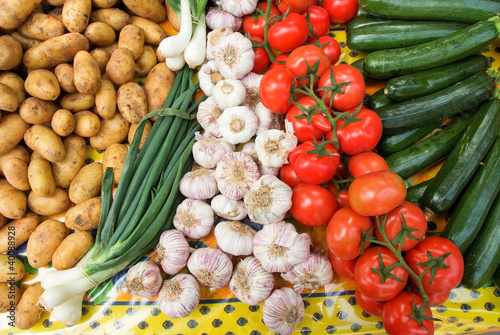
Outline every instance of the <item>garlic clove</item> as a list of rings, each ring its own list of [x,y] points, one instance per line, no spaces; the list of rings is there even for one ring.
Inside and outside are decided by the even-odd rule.
[[[216,289],[224,287],[229,283],[233,267],[232,263],[227,254],[225,254],[222,250],[208,247],[194,250],[190,257],[189,257],[187,265],[189,272],[193,274],[201,285]]]
[[[199,284],[195,278],[189,274],[177,274],[172,278],[163,282],[158,298],[160,309],[167,317],[174,319],[188,317],[196,308],[200,301],[201,294]]]
[[[262,79],[263,75],[257,74],[253,72],[250,72],[241,79],[241,83],[242,82],[246,89],[245,99],[242,104],[248,107],[254,112],[256,107],[260,102],[260,92],[259,94],[260,87],[260,83]]]
[[[247,225],[237,221],[222,221],[216,225],[214,232],[219,248],[228,254],[235,256],[249,255],[252,254],[253,248],[253,239],[256,231]]]
[[[221,193],[232,199],[238,200],[243,198],[245,194],[250,188],[250,187],[260,176],[257,164],[253,160],[249,154],[242,152],[233,152],[231,153],[226,153],[219,162],[215,170],[215,178],[217,182],[217,185]]]
[[[318,289],[332,281],[333,275],[332,266],[328,258],[311,252],[309,256],[304,262],[295,265],[288,271],[281,274],[282,278],[293,284],[296,292],[300,293],[304,289],[310,289],[314,290]]]
[[[249,256],[239,261],[236,266],[229,284],[231,290],[237,299],[249,305],[257,305],[264,301],[271,293],[275,284],[275,280],[273,275],[262,268],[262,266],[258,260],[253,256]]]
[[[213,30],[219,28],[226,27],[230,27],[234,31],[238,31],[241,27],[243,19],[232,14],[219,7],[210,7],[207,12],[206,19],[206,23],[209,28]]]
[[[217,67],[217,63],[213,61],[209,61],[202,65],[198,74],[200,85],[201,90],[208,96],[212,96],[212,92],[216,84],[220,81],[224,79],[224,78],[220,73]]]
[[[237,221],[242,220],[247,216],[247,213],[242,200],[238,200],[232,199],[228,197],[223,194],[218,194],[211,200],[210,204],[213,210],[216,215],[225,219]]]
[[[258,1],[259,0],[220,0],[220,4],[223,9],[229,12],[238,17],[241,17],[252,13],[255,11]]]
[[[148,260],[139,262],[128,269],[125,281],[122,285],[122,290],[124,293],[148,299],[155,297],[158,293],[162,284],[162,276],[159,267],[153,262]]]
[[[187,172],[181,179],[179,183],[179,190],[185,197],[200,200],[210,199],[218,193],[217,182],[215,178],[214,170],[210,169],[200,168],[195,169],[195,170]]]
[[[201,200],[186,198],[188,199],[183,200],[176,210],[176,213],[173,219],[173,224],[177,230],[187,237],[197,239],[207,236],[210,232],[214,223],[215,216],[211,207],[205,201]]]
[[[239,32],[234,32],[234,33],[220,37],[219,41],[211,50],[211,55],[216,63],[219,70],[223,77],[227,79],[240,79],[249,73],[250,73],[253,68],[255,56],[251,41]]]
[[[230,152],[234,152],[235,146],[228,142],[223,139],[204,135],[198,132],[194,135],[197,141],[194,144],[192,149],[193,157],[196,163],[205,168],[209,168],[210,169],[215,167],[225,153]]]
[[[288,287],[283,287],[274,291],[266,300],[263,307],[263,322],[270,330],[281,335],[289,335],[295,330],[296,326],[304,320],[305,315],[304,311],[305,307],[301,296],[292,289]]]
[[[205,101],[201,102],[199,106],[196,114],[197,120],[200,124],[207,134],[210,134],[216,137],[221,137],[218,127],[217,123],[218,119],[223,112],[224,111],[220,108],[212,97],[208,97]]]
[[[214,47],[218,44],[221,37],[229,35],[233,33],[234,33],[234,31],[231,27],[227,26],[223,27],[221,27],[213,30],[207,34],[206,59],[210,60],[214,60],[215,57],[214,52]]]
[[[170,275],[178,273],[181,269],[185,267],[190,254],[190,247],[182,232],[175,229],[171,229],[163,232],[160,236],[159,241],[156,247],[156,251],[158,255],[158,259],[157,261],[165,272]]]
[[[230,107],[235,107],[240,105],[244,101],[246,94],[246,89],[242,82],[238,80],[230,79],[223,79],[218,82],[212,90],[212,95],[215,101],[221,109],[225,110]]]
[[[257,136],[263,131],[270,129],[276,129],[280,130],[280,129],[284,128],[284,119],[282,114],[278,114],[274,113],[266,107],[260,102],[255,106],[254,112],[258,119],[258,123]]]
[[[255,114],[246,106],[236,106],[234,107],[226,108],[217,120],[217,126],[221,136],[230,143],[237,144],[248,142],[256,133],[258,125],[258,120]]]
[[[276,168],[288,163],[288,157],[291,151],[296,147],[298,142],[297,138],[293,133],[293,125],[285,119],[285,124],[286,132],[281,130],[273,129],[262,131],[258,134],[255,140],[255,148],[257,155],[263,166]]]

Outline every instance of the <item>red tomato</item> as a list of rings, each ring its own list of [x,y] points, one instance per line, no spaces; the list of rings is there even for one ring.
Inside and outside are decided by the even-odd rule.
[[[313,29],[314,34],[310,36],[314,39],[314,38],[324,36],[328,33],[330,26],[330,21],[328,12],[323,8],[319,6],[314,5],[310,5],[300,14],[307,19],[307,15],[309,15],[309,21]]]
[[[372,299],[367,297],[360,292],[359,289],[355,289],[355,297],[358,305],[366,312],[372,315],[377,316],[382,316],[383,306],[384,302]]]
[[[327,123],[328,121],[322,113],[313,114],[312,116],[306,117],[307,113],[318,111],[316,102],[312,97],[307,96],[298,100],[288,111],[286,117],[287,120],[293,124],[294,134],[297,138],[299,142],[305,142],[313,139],[320,140],[325,135],[325,131],[319,129],[314,125],[322,121],[313,122],[314,119],[325,118]],[[296,105],[299,105],[306,109],[306,114],[302,112],[302,110]]]
[[[322,88],[333,87],[336,85],[345,84],[334,96],[331,104],[332,108],[341,111],[346,111],[358,107],[363,101],[365,94],[366,85],[362,73],[355,67],[348,64],[339,64],[331,67],[331,70],[326,71],[321,77],[318,84],[319,95],[323,98],[326,93],[325,101],[328,106],[331,100],[332,92],[327,92]]]
[[[412,235],[419,239],[423,239],[427,230],[427,220],[423,211],[419,207],[412,203],[404,200],[403,203],[399,205],[388,213],[385,220],[384,229],[388,240],[392,243],[397,234],[401,231],[402,225],[402,217],[403,215],[407,226],[410,228],[418,229],[418,231],[413,231]],[[419,243],[420,241],[405,237],[401,251],[409,250]],[[375,227],[375,234],[379,240],[384,241],[384,239],[378,227]],[[399,242],[397,246],[399,248]]]
[[[305,18],[297,13],[290,13],[285,19],[270,26],[268,33],[268,40],[271,47],[280,52],[289,52],[302,45],[307,40],[308,34],[308,24]]]
[[[285,67],[296,77],[298,78],[298,85],[309,85],[310,80],[308,75],[312,72],[315,76],[314,83],[315,87],[320,79],[316,76],[320,76],[330,68],[330,61],[328,57],[321,48],[313,45],[303,45],[291,51],[286,61]],[[313,67],[317,61],[319,63],[313,72]]]
[[[328,253],[328,257],[332,266],[333,271],[342,278],[345,279],[350,280],[354,278],[354,267],[356,263],[357,259],[347,260],[342,259],[336,256],[333,252],[329,251]]]
[[[387,213],[395,208],[402,203],[405,199],[407,191],[404,181],[398,174],[389,170],[382,170],[368,173],[360,176],[352,181],[349,187],[348,193],[349,203],[352,209],[361,215],[370,216],[377,216]]]
[[[280,0],[277,6],[279,10],[283,13],[286,13],[288,9],[290,13],[299,13],[303,11],[309,6],[310,0]]]
[[[413,314],[412,304],[416,305],[417,308],[420,307],[423,301],[419,296],[407,291],[403,291],[394,298],[384,303],[382,317],[384,328],[389,335],[399,335],[403,334],[408,335],[430,335],[434,334],[434,320],[423,320],[423,326],[418,323],[415,319],[409,316]],[[429,317],[432,317],[432,312],[428,307],[423,313]]]
[[[444,292],[437,292],[439,293],[431,292],[426,292],[427,297],[430,299],[428,303],[426,305],[431,307],[438,306],[442,304],[448,300],[451,293],[451,291],[446,291]],[[422,295],[418,291],[418,287],[415,285],[411,285],[410,289],[412,293],[418,294],[422,299]]]
[[[371,151],[367,151],[362,153],[357,154],[349,158],[347,162],[349,171],[353,176],[355,178],[367,173],[380,170],[390,170],[390,169],[384,158],[376,153]]]
[[[428,262],[430,258],[427,253],[429,252],[433,258],[437,258],[446,254],[450,253],[442,262],[442,268],[435,269],[435,274],[431,283],[430,281],[432,272],[431,269],[427,270],[422,279],[423,286],[426,292],[444,292],[449,291],[456,287],[462,280],[464,269],[464,265],[463,258],[459,250],[453,242],[445,238],[437,236],[429,236],[419,243],[412,249],[408,250],[405,255],[405,260],[408,265],[419,277],[427,267],[423,265],[417,265],[426,262]]]
[[[340,45],[336,39],[330,36],[326,35],[327,36],[323,36],[319,37],[319,42],[315,39],[311,41],[311,44],[318,45],[325,53],[330,59],[330,63],[333,65],[337,63],[340,58],[341,53],[341,49]]]
[[[261,80],[261,83],[259,89],[260,98],[263,105],[273,112],[279,114],[285,113],[293,106],[290,102],[291,89],[295,78],[291,72],[283,68],[274,68],[265,73]]]
[[[264,72],[267,68],[268,67],[270,62],[270,58],[266,50],[262,47],[255,47],[254,50],[255,56],[254,61],[254,65],[252,71],[252,72],[257,73],[259,74]],[[263,42],[263,38],[256,36],[251,38],[257,41],[262,42]]]
[[[348,191],[346,190],[339,190],[336,196],[337,203],[337,207],[338,209],[343,208],[350,208],[350,206],[348,198]]]
[[[298,178],[293,167],[289,164],[284,164],[280,169],[280,176],[281,180],[293,189],[296,186],[304,182]]]
[[[275,57],[275,58],[274,62],[272,62],[269,68],[271,69],[278,68],[284,68],[285,66],[285,64],[289,54],[287,53],[282,53]]]
[[[379,256],[380,256],[385,267],[388,267],[398,261],[397,257],[387,247],[379,246],[374,246],[369,248],[359,257],[354,269],[354,279],[358,288],[362,294],[372,299],[379,301],[386,301],[391,299],[398,295],[404,288],[408,277],[408,272],[401,266],[397,266],[389,272],[403,281],[403,282],[387,277],[384,283],[382,283],[380,274],[375,273],[372,269],[380,269]]]
[[[372,229],[373,225],[371,217],[363,216],[358,214],[350,208],[341,208],[336,211],[328,224],[326,234],[326,240],[329,251],[333,252],[337,257],[348,260],[357,258],[360,254],[361,248],[361,241],[362,233],[370,231],[370,235],[374,234]],[[364,248],[368,247],[370,243],[365,240]]]
[[[252,13],[254,14],[244,16],[243,19],[242,26],[244,31],[249,33],[253,37],[251,38],[258,37],[264,38],[265,26],[265,22],[264,17],[256,12]],[[274,15],[280,18],[282,14],[273,3],[270,10],[270,19]],[[256,8],[259,8],[266,12],[268,3],[266,2],[259,2]],[[277,21],[277,17],[270,20],[270,24],[271,24]]]
[[[335,197],[325,188],[319,185],[304,183],[298,185],[293,189],[292,198],[292,204],[290,212],[295,219],[304,224],[310,226],[322,226],[327,224],[336,210],[336,206],[337,206]]]
[[[299,152],[301,153],[297,154],[293,153],[293,161],[292,165],[298,178],[306,183],[317,184],[322,184],[332,179],[336,172],[340,161],[340,156],[332,144],[326,144],[323,149],[315,148],[314,143],[307,141],[300,145]],[[320,153],[309,152],[318,150]]]
[[[327,10],[331,23],[346,23],[353,19],[356,15],[358,11],[358,0],[323,0],[321,6]]]

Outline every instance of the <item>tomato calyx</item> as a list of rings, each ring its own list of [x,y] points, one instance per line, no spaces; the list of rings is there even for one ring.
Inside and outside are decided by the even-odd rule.
[[[405,218],[403,214],[401,214],[402,221],[402,225],[401,229],[396,235],[392,243],[395,247],[399,245],[398,250],[401,250],[403,243],[406,239],[407,238],[412,239],[418,241],[423,241],[425,235],[420,238],[411,233],[416,232],[422,233],[419,229],[410,227],[407,224]]]
[[[326,86],[318,88],[318,91],[323,91],[326,93],[322,96],[325,97],[329,97],[329,107],[332,108],[335,94],[343,94],[345,93],[341,89],[351,83],[350,81],[343,82],[341,83],[337,83],[334,74],[332,66],[330,69],[330,75],[331,85]]]
[[[399,282],[405,283],[407,282],[392,273],[391,273],[393,269],[402,265],[400,261],[394,263],[388,266],[384,264],[381,251],[379,250],[378,254],[379,268],[372,268],[371,270],[375,273],[380,275],[381,279],[380,279],[382,284],[384,284],[387,279],[392,279]]]
[[[332,152],[328,150],[327,151],[326,145],[329,144],[333,144],[333,142],[331,141],[321,141],[319,144],[315,138],[313,138],[314,145],[314,149],[312,150],[305,151],[306,153],[311,154],[315,154],[320,158],[324,156],[341,156],[336,152]]]
[[[421,278],[428,271],[430,270],[431,272],[429,283],[430,281],[431,285],[433,281],[436,274],[437,270],[442,269],[446,269],[450,268],[450,266],[446,264],[444,264],[444,260],[449,256],[451,255],[451,252],[448,252],[440,256],[436,257],[432,255],[431,251],[427,250],[426,254],[429,260],[424,262],[416,264],[419,266],[425,266],[426,268],[422,273],[420,276]]]
[[[423,321],[425,320],[434,321],[441,321],[440,319],[429,316],[425,314],[425,312],[430,306],[424,304],[424,303],[420,304],[420,306],[417,306],[414,301],[415,297],[412,300],[411,305],[412,313],[408,316],[410,317],[417,321],[418,324],[426,329],[430,335],[430,331],[424,323]]]

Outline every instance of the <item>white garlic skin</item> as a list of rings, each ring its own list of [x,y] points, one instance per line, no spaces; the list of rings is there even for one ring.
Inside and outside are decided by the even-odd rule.
[[[217,243],[221,250],[231,255],[236,256],[250,255],[253,250],[253,239],[256,231],[249,226],[238,221],[222,221],[215,226],[214,233]]]
[[[220,132],[218,128],[217,121],[220,116],[223,112],[212,97],[208,97],[208,98],[199,104],[198,110],[196,114],[197,120],[205,131],[205,133],[212,135],[216,137],[221,137]]]
[[[240,79],[252,71],[254,64],[255,54],[252,46],[252,42],[242,34],[238,32],[234,32],[234,33],[220,37],[220,38],[216,45],[210,50],[211,54],[210,55],[217,64],[217,67],[224,78],[229,79]]]
[[[220,217],[230,220],[238,221],[244,219],[247,215],[243,200],[238,200],[232,199],[228,197],[223,194],[218,194],[211,200],[210,204],[215,214]]]
[[[229,35],[235,32],[233,30],[230,26],[224,26],[226,27],[221,27],[213,30],[208,33],[207,37],[206,56],[207,60],[214,60],[214,47],[218,44],[221,37]]]
[[[288,162],[288,157],[291,151],[296,147],[298,142],[297,138],[293,133],[293,125],[285,119],[285,124],[286,132],[281,130],[271,129],[260,131],[255,140],[255,148],[257,155],[263,166],[273,168],[281,167]]]
[[[125,282],[122,285],[122,290],[124,293],[148,299],[154,298],[158,293],[162,284],[162,276],[159,267],[153,262],[148,260],[139,262],[133,266],[128,270]]]
[[[230,280],[233,269],[232,263],[227,254],[225,254],[222,250],[208,247],[206,248],[200,248],[193,251],[188,261],[187,265],[189,272],[193,274],[201,285],[217,289],[227,286]]]
[[[199,284],[193,276],[189,274],[176,274],[173,278],[164,281],[158,296],[158,301],[160,306],[160,310],[168,317],[174,319],[188,317],[196,308],[200,301],[201,294]]]
[[[158,260],[164,272],[171,275],[177,273],[186,266],[190,253],[190,248],[188,243],[183,234],[179,230],[171,229],[163,232],[160,236],[156,249],[158,256]]]
[[[237,299],[249,305],[257,305],[264,301],[271,293],[275,284],[275,280],[273,275],[262,268],[262,266],[258,260],[253,256],[249,256],[239,261],[236,266],[229,284],[231,290]]]
[[[264,75],[253,73],[255,72],[250,72],[241,79],[241,83],[242,82],[246,89],[245,99],[242,104],[248,107],[253,111],[255,111],[257,104],[261,103],[260,96],[260,83]]]
[[[243,19],[232,14],[219,7],[210,7],[207,12],[206,19],[206,23],[208,27],[212,30],[224,27],[230,27],[233,31],[238,31],[241,27]]]
[[[281,335],[289,335],[295,330],[296,326],[304,320],[305,314],[304,309],[305,309],[302,297],[292,289],[288,287],[284,287],[275,290],[266,300],[263,307],[263,322],[270,330]]]
[[[255,11],[258,1],[259,0],[220,0],[220,4],[223,9],[229,12],[238,17],[241,17],[252,13]]]
[[[212,96],[212,92],[214,87],[219,81],[224,79],[217,68],[217,64],[213,61],[209,61],[202,65],[198,73],[198,77],[200,85],[200,89],[209,97]]]
[[[225,109],[238,106],[243,103],[246,95],[246,89],[242,82],[238,80],[230,79],[219,80],[212,90],[212,95],[215,101],[221,109],[225,110]]]
[[[261,176],[257,165],[248,153],[240,152],[233,152],[231,153],[226,153],[219,162],[215,170],[215,178],[217,182],[217,185],[221,193],[232,199],[238,200],[243,198],[245,193],[250,189],[251,184]]]
[[[256,115],[246,106],[237,106],[226,108],[217,120],[217,127],[221,136],[230,143],[234,144],[247,143],[256,133],[258,125],[258,120]]]
[[[177,230],[187,237],[197,239],[207,236],[211,230],[215,220],[215,216],[211,207],[205,201],[201,200],[186,198],[179,205],[176,210],[176,213],[173,219],[173,224]]]
[[[293,284],[296,292],[300,293],[304,289],[309,289],[316,290],[331,282],[333,278],[333,272],[331,262],[325,257],[311,252],[306,261],[295,265],[288,271],[281,274],[282,278]]]
[[[182,178],[179,183],[179,190],[185,197],[199,200],[203,200],[210,199],[218,193],[217,183],[215,177],[214,170],[210,169],[201,168],[191,171],[187,172]]]
[[[196,163],[205,168],[211,169],[215,167],[225,153],[230,152],[234,152],[236,146],[220,138],[205,136],[197,132],[194,137],[198,140],[194,144],[192,149],[193,157]]]

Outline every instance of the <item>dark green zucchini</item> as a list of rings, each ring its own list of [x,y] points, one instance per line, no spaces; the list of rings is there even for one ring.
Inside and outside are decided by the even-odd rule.
[[[424,21],[401,21],[399,22],[390,22],[367,25],[351,30],[346,30],[346,44],[352,50],[367,52],[412,46],[430,41],[449,35],[467,27],[467,24],[454,22]]]
[[[471,120],[462,137],[454,148],[441,168],[428,186],[424,194],[424,203],[426,207],[435,213],[444,213],[453,205],[470,180],[496,138],[500,127],[500,100],[495,98],[482,104]]]
[[[366,73],[365,74],[362,67],[362,63],[364,59],[365,58],[361,58],[357,60],[350,64],[351,65],[357,68],[362,74],[365,81],[365,84],[370,84],[374,82],[378,81],[378,79],[367,76]]]
[[[438,162],[450,153],[463,134],[470,121],[470,116],[460,116],[453,121],[450,125],[423,140],[418,142],[403,150],[386,157],[385,159],[389,167],[392,171],[397,173],[404,179],[408,178],[422,170]]]
[[[413,203],[419,207],[423,209],[423,203],[422,201],[425,190],[431,181],[433,179],[430,179],[425,181],[407,188],[407,193],[405,199],[405,200]]]
[[[387,79],[396,77],[407,74],[425,70],[448,64],[481,52],[485,48],[493,43],[499,38],[500,22],[500,17],[495,17],[490,20],[478,22],[459,31],[432,41],[409,47],[389,49],[375,51],[367,55],[363,63],[363,68],[366,74],[374,78]]]
[[[486,19],[500,12],[500,2],[492,0],[391,0],[360,0],[359,5],[364,11],[372,15],[377,16],[394,19],[415,20],[429,20],[454,21],[472,23]]]
[[[490,67],[491,63],[490,59],[482,55],[474,55],[453,63],[428,70],[405,75],[391,79],[387,83],[384,92],[390,99],[400,102],[412,99],[430,94],[445,88],[466,78],[479,71],[485,71]]]
[[[391,22],[397,22],[392,20],[366,14],[360,14],[362,15],[358,15],[346,24],[345,29],[346,33],[351,30],[362,27],[375,24]]]
[[[492,278],[494,283],[496,287],[500,289],[500,266],[498,266],[494,273]]]
[[[403,102],[388,105],[375,109],[382,121],[384,134],[392,134],[405,131],[442,120],[467,110],[480,104],[484,101],[491,97],[497,86],[496,79],[484,72],[478,72],[473,75],[457,83],[439,91],[422,97]]]
[[[382,88],[371,95],[367,102],[367,107],[370,109],[375,111],[380,108],[384,106],[395,104],[395,102],[390,99],[386,96],[384,92],[384,88]]]

